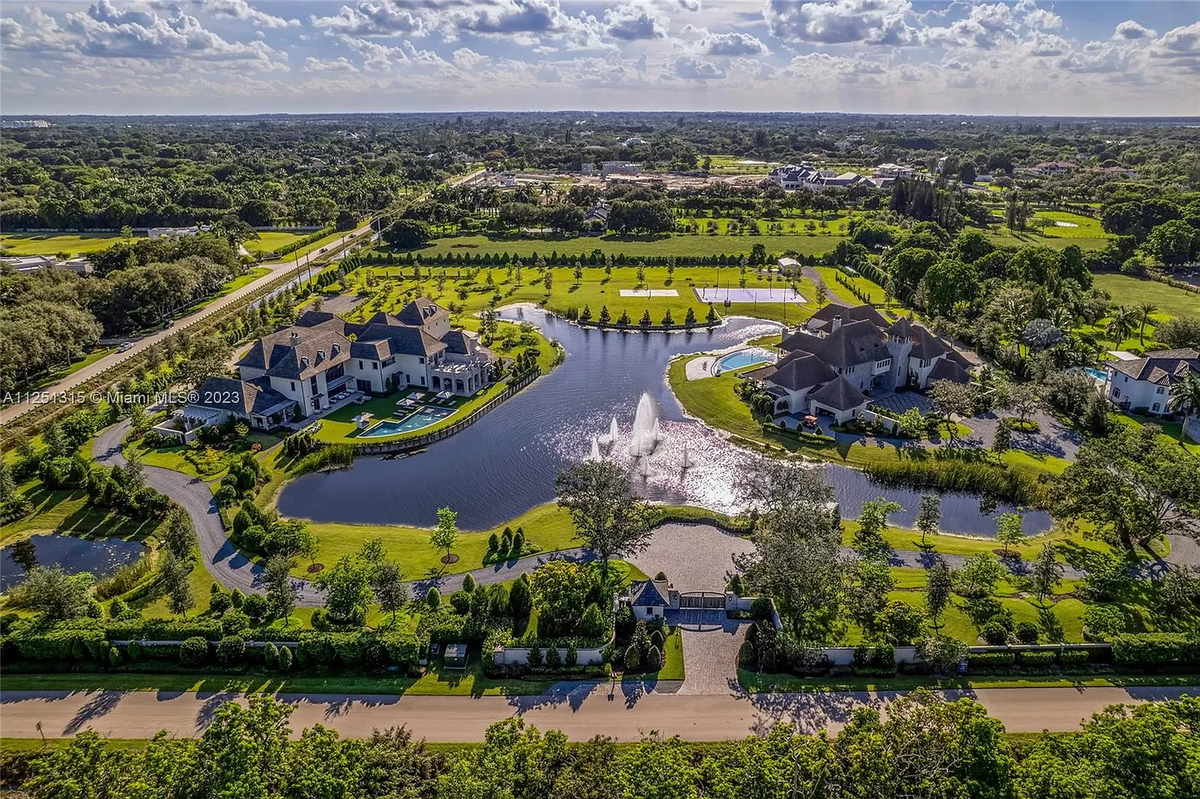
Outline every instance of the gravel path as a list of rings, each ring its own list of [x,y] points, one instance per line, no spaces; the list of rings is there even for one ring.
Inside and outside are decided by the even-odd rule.
[[[851,303],[843,299],[830,288],[816,269],[805,265],[802,269],[802,276],[808,279],[817,287],[824,287],[826,291],[826,295],[828,303],[845,307],[850,307]]]

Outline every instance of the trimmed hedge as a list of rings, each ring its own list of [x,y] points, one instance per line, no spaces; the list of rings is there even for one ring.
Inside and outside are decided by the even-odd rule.
[[[968,653],[968,665],[970,670],[985,669],[1008,668],[1014,665],[1016,657],[1014,652],[985,652],[983,653]]]
[[[297,656],[302,664],[355,666],[376,666],[391,664],[407,667],[415,667],[419,654],[419,645],[415,634],[405,631],[389,631],[383,634],[363,631],[348,633],[337,633],[307,632],[300,635]]]
[[[1059,662],[1064,667],[1075,667],[1084,665],[1090,660],[1090,651],[1082,649],[1064,649],[1059,654]]]
[[[1112,640],[1114,662],[1119,665],[1180,665],[1200,663],[1200,638],[1192,637],[1178,633],[1143,633],[1118,635]]]
[[[1020,665],[1025,667],[1046,668],[1051,667],[1055,661],[1056,652],[1048,650],[1017,651],[1017,661]]]
[[[13,641],[21,658],[36,660],[77,661],[83,660],[107,661],[109,644],[104,632],[98,629],[54,629],[15,636]]]

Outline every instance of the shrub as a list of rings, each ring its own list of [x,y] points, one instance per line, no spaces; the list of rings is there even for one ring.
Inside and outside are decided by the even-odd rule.
[[[1015,632],[1017,639],[1024,644],[1035,644],[1039,641],[1040,631],[1037,625],[1032,622],[1026,621],[1021,621],[1016,625]]]
[[[979,671],[1010,668],[1015,662],[1016,657],[1014,652],[986,652],[982,653],[968,653],[968,663],[970,671]]]
[[[527,663],[531,669],[535,669],[540,668],[543,662],[542,652],[539,647],[534,647],[529,650],[527,656]]]
[[[578,661],[578,651],[574,643],[568,644],[565,661],[565,665],[569,667],[573,667],[577,665]]]
[[[131,640],[127,646],[126,651],[127,656],[130,661],[135,661],[139,660],[142,654],[142,645],[136,640]]]
[[[988,624],[995,624],[1001,626],[1006,632],[1010,633],[1014,631],[1015,625],[1013,617],[1010,611],[1002,608],[1001,611],[994,614],[988,619]]]
[[[662,581],[666,581],[667,577],[663,571],[658,571],[655,575],[653,579],[655,582]]]
[[[1125,632],[1126,624],[1124,613],[1118,607],[1102,604],[1088,605],[1083,614],[1083,623],[1086,636],[1093,639],[1106,640],[1111,640]]]
[[[322,608],[318,608],[313,613],[311,623],[314,630],[322,632],[328,631],[332,629],[332,625],[328,618],[326,611]]]
[[[633,633],[637,622],[635,617],[631,608],[627,606],[622,606],[614,613],[614,621],[616,636],[622,640],[628,640]]]
[[[435,610],[441,605],[441,596],[439,590],[435,587],[431,587],[426,594],[425,601],[429,608]]]
[[[1064,668],[1079,667],[1085,665],[1089,660],[1090,654],[1088,650],[1082,649],[1064,649],[1059,652],[1059,662]]]
[[[113,599],[109,606],[109,617],[117,620],[129,610],[127,603],[119,597]]]
[[[190,667],[196,667],[204,665],[208,658],[208,641],[204,638],[198,636],[185,639],[180,645],[179,654],[181,664]]]
[[[1177,664],[1181,665],[1200,663],[1200,639],[1188,637],[1179,633],[1142,633],[1117,635],[1112,639],[1114,663],[1125,665],[1158,665]]]
[[[602,637],[605,631],[605,624],[604,617],[598,606],[594,604],[589,604],[585,610],[581,620],[579,629],[582,636],[590,639],[594,639]]]
[[[659,671],[663,666],[663,659],[662,650],[657,646],[651,646],[647,653],[644,666],[647,671]]]
[[[215,593],[210,594],[209,606],[209,610],[212,614],[219,615],[228,610],[232,605],[230,595],[220,591]]]
[[[532,598],[529,580],[526,574],[522,574],[513,584],[509,596],[509,605],[511,614],[514,619],[520,620],[528,617],[532,610]]]
[[[1031,651],[1019,651],[1017,654],[1017,660],[1020,665],[1024,667],[1037,668],[1047,668],[1054,664],[1055,657],[1055,652],[1043,650],[1035,650]]]
[[[108,654],[108,662],[111,667],[116,667],[120,665],[122,660],[120,651],[115,647],[110,647]]]
[[[461,590],[453,593],[449,599],[450,604],[453,610],[460,615],[466,615],[470,612],[472,595],[465,590]]]
[[[269,607],[265,597],[258,594],[252,594],[247,597],[243,605],[243,611],[249,618],[257,621],[266,617],[269,613]]]
[[[562,666],[562,658],[557,647],[551,646],[546,651],[545,659],[547,667],[552,670],[559,670]]]
[[[990,645],[996,646],[1003,645],[1007,642],[1009,631],[1000,623],[993,621],[989,621],[982,629],[981,634],[984,640]]]
[[[264,648],[264,665],[268,668],[277,668],[279,657],[279,649],[274,643],[268,642]]]
[[[278,668],[281,673],[286,673],[290,671],[293,660],[292,650],[286,646],[282,646],[279,651]]]
[[[624,656],[624,661],[625,669],[629,671],[638,671],[641,667],[641,657],[637,644],[631,644],[627,649]]]
[[[750,606],[750,617],[756,621],[766,621],[772,618],[772,609],[771,600],[765,596],[760,596],[753,599]]]
[[[234,588],[231,593],[231,603],[233,608],[237,609],[241,609],[245,601],[245,595],[239,588]]]
[[[739,667],[745,669],[750,669],[754,667],[755,663],[755,652],[753,644],[748,640],[744,640],[739,649],[738,660]]]
[[[244,613],[238,610],[233,610],[224,615],[220,620],[222,633],[226,636],[233,635],[238,635],[249,629],[251,625],[249,617]]]
[[[462,590],[469,593],[475,590],[476,586],[476,581],[470,573],[467,573],[463,579]]]
[[[240,663],[245,653],[245,642],[240,636],[234,635],[225,636],[218,644],[216,653],[218,662],[222,665],[233,665]]]

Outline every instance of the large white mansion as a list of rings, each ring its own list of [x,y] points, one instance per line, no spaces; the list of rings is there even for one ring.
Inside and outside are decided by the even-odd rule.
[[[379,312],[363,323],[352,323],[331,313],[307,311],[293,325],[259,339],[237,363],[239,379],[213,378],[198,389],[199,399],[184,409],[184,417],[193,422],[220,423],[231,417],[241,418],[258,428],[269,428],[289,419],[302,418],[329,408],[332,399],[352,391],[380,395],[409,386],[468,397],[490,384],[495,355],[478,343],[476,334],[451,328],[448,311],[421,297],[409,303],[395,316]]]

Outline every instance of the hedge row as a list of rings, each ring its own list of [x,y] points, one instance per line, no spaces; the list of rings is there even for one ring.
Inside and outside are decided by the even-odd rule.
[[[1143,633],[1119,635],[1112,640],[1114,663],[1121,665],[1200,665],[1200,636],[1177,633]]]

